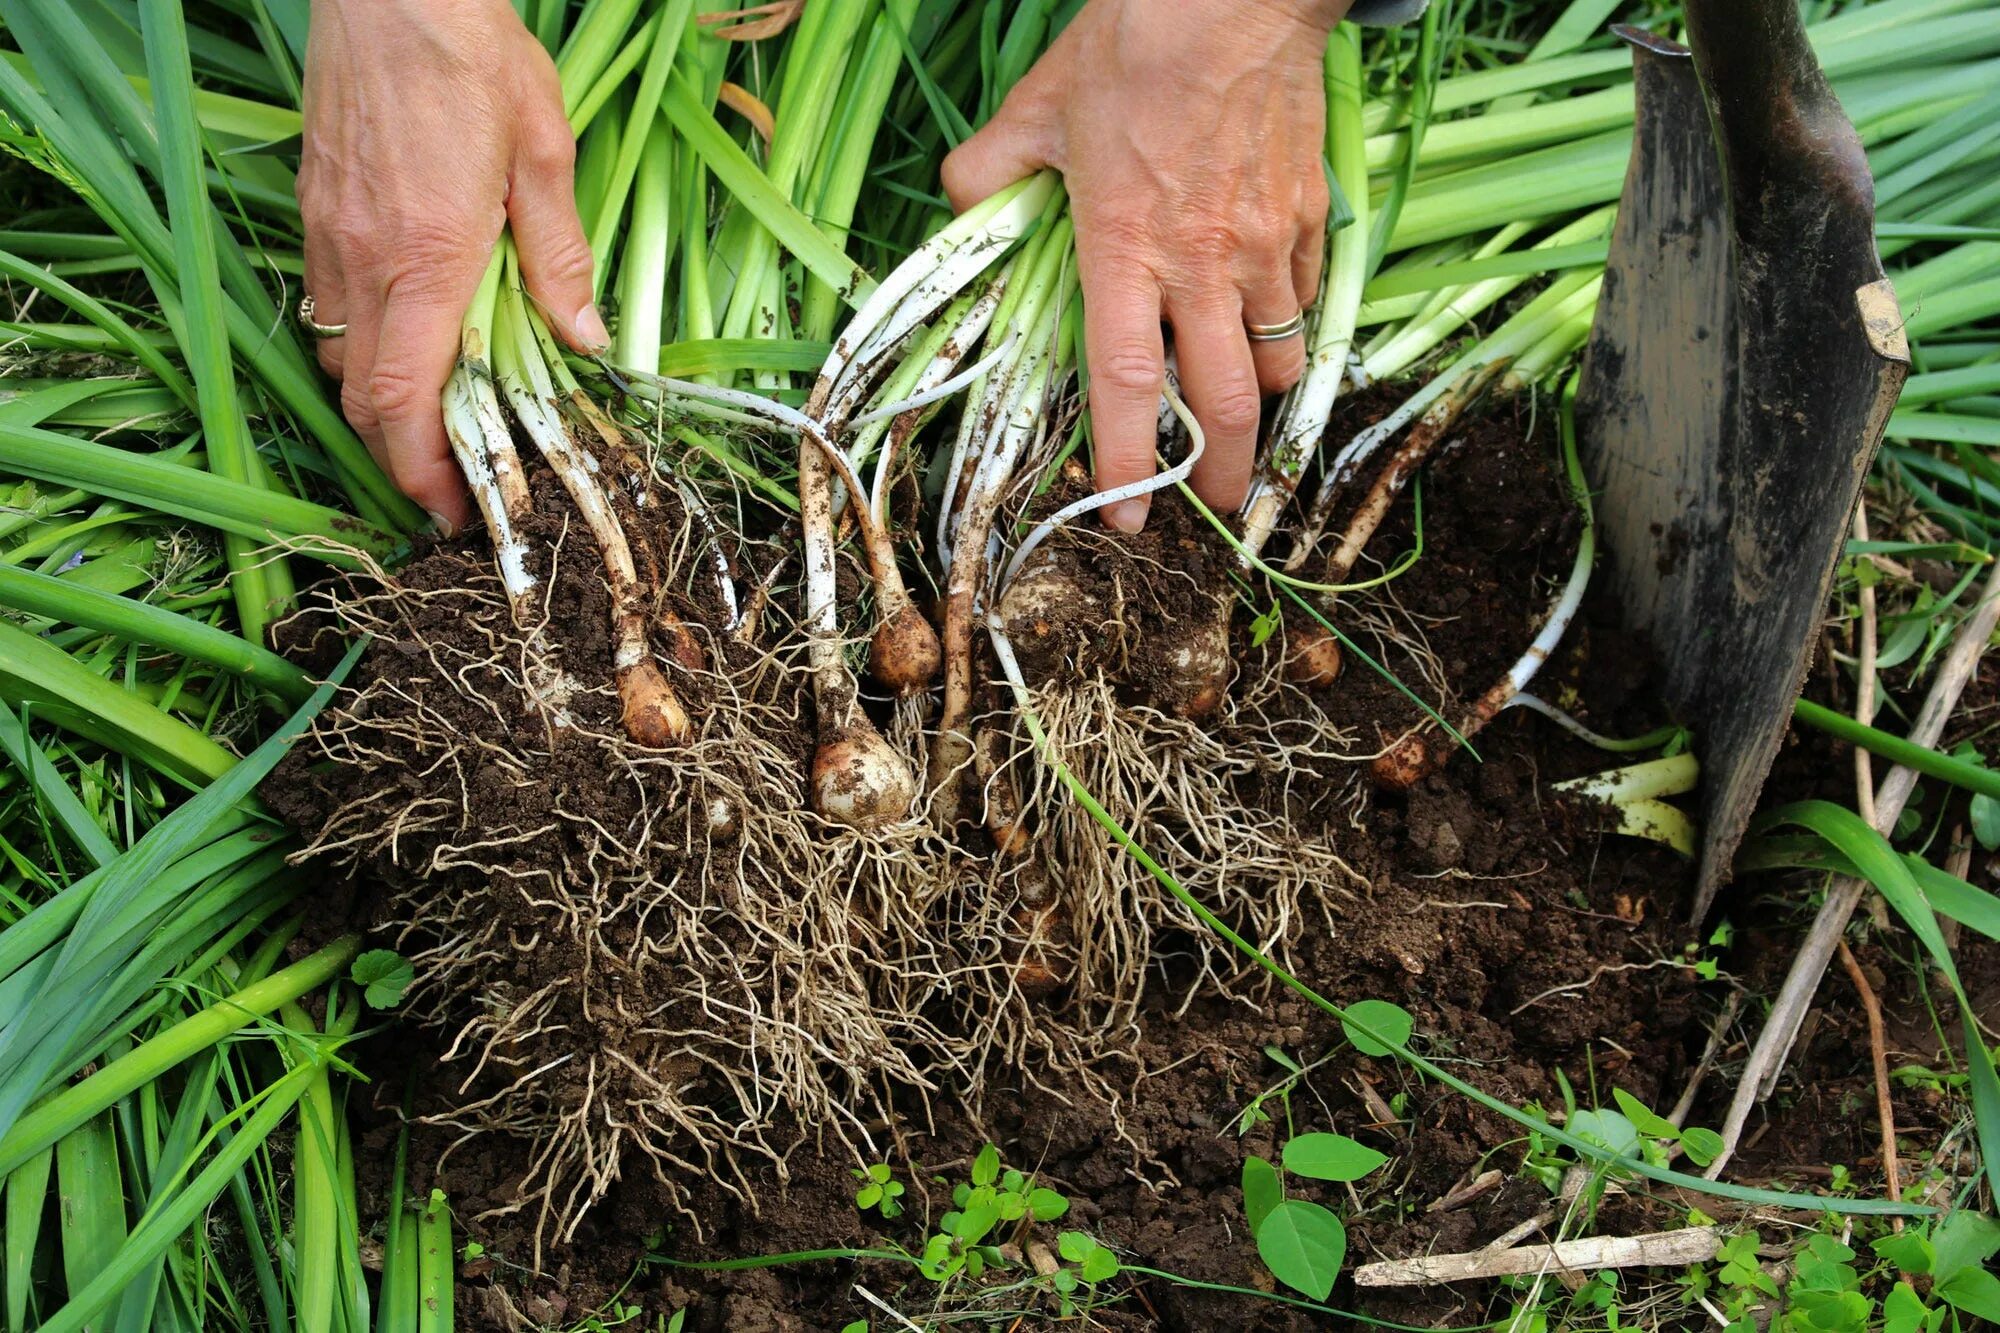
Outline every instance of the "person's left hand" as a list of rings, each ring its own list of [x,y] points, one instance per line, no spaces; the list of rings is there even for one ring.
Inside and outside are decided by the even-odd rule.
[[[1180,378],[1208,442],[1191,484],[1209,505],[1233,510],[1244,498],[1254,465],[1262,394],[1290,388],[1304,370],[1303,337],[1253,343],[1245,325],[1282,325],[1313,300],[1319,284],[1329,200],[1322,166],[1325,112],[1323,58],[1328,36],[1351,0],[1090,0],[988,123],[944,160],[944,185],[960,211],[1046,165],[1062,170],[1071,199],[1083,296],[1097,486],[1102,491],[1154,475],[1158,404],[1164,383],[1163,317],[1173,326]],[[1148,504],[1137,498],[1109,507],[1106,522],[1128,532],[1143,527]]]

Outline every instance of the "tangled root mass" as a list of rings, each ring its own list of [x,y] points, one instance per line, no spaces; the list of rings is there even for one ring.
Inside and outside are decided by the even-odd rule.
[[[803,644],[782,591],[765,611],[761,647],[700,629],[726,622],[684,524],[666,514],[640,537],[658,555],[673,625],[694,625],[699,654],[657,645],[694,730],[685,744],[647,749],[629,738],[610,673],[609,594],[585,535],[553,523],[537,534],[544,617],[520,626],[478,545],[436,547],[391,579],[328,584],[294,630],[309,654],[364,633],[375,641],[346,690],[267,785],[265,797],[308,837],[304,859],[348,872],[357,888],[353,914],[416,964],[412,1014],[440,1034],[442,1107],[430,1117],[462,1152],[502,1134],[529,1165],[502,1213],[525,1213],[540,1249],[565,1242],[613,1183],[644,1172],[683,1212],[694,1175],[726,1182],[753,1205],[758,1158],[783,1177],[789,1155],[805,1140],[845,1142],[860,1160],[883,1160],[900,1127],[944,1097],[977,1116],[990,1072],[1110,1109],[1114,1125],[1142,1070],[1135,1019],[1149,1001],[1176,1010],[1203,992],[1256,997],[1264,985],[1071,798],[1030,743],[1004,682],[989,677],[961,813],[983,822],[947,829],[923,800],[908,819],[860,833],[808,814],[814,734]],[[1336,846],[1377,744],[1333,723],[1270,654],[1247,654],[1227,638],[1226,550],[1178,503],[1161,502],[1144,541],[1116,541],[1083,524],[1056,535],[1002,611],[1053,754],[1198,898],[1279,959],[1363,885]],[[913,759],[933,749],[922,699],[876,704],[888,745]],[[1135,1169],[1146,1169],[1146,1144],[1129,1138]]]

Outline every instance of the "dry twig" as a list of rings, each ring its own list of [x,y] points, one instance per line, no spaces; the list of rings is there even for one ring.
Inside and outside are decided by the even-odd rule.
[[[1866,976],[1845,940],[1841,939],[1837,946],[1838,955],[1862,1002],[1868,1028],[1879,1124],[1881,1133],[1883,1170],[1888,1196],[1896,1201],[1901,1198],[1899,1171],[1883,1017],[1876,995]],[[1898,1231],[1902,1230],[1902,1218],[1891,1218],[1893,1227]]]
[[[1357,1287],[1415,1286],[1551,1271],[1581,1272],[1645,1266],[1679,1266],[1713,1259],[1720,1245],[1720,1233],[1712,1227],[1698,1227],[1627,1237],[1588,1237],[1559,1242],[1372,1263],[1360,1267],[1353,1276]]]

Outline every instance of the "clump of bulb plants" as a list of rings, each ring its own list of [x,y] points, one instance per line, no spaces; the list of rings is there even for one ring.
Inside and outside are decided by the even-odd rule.
[[[137,43],[120,7],[1,3],[0,146],[64,201],[0,235],[9,379],[0,381],[0,604],[0,738],[60,830],[8,837],[35,849],[0,922],[0,1050],[38,1053],[0,1078],[0,1161],[32,1172],[66,1134],[107,1133],[109,1102],[64,1080],[167,1045],[193,1059],[235,1031],[186,995],[251,996],[273,1058],[200,1065],[150,1154],[221,1166],[174,1180],[189,1218],[225,1192],[248,1221],[266,1215],[260,1146],[298,1104],[332,1119],[354,998],[301,1008],[354,961],[359,927],[410,964],[406,1009],[440,1054],[423,1115],[454,1157],[506,1141],[524,1154],[518,1189],[493,1211],[529,1220],[539,1263],[619,1181],[647,1180],[700,1231],[687,1182],[707,1178],[744,1198],[807,1137],[885,1161],[885,1125],[941,1102],[982,1110],[995,1070],[1092,1098],[1125,1133],[1137,1016],[1160,987],[1254,997],[1261,983],[1190,898],[1278,958],[1367,887],[1330,836],[1303,836],[1285,793],[1309,774],[1358,803],[1424,783],[1505,708],[1551,713],[1528,689],[1578,613],[1596,550],[1571,438],[1563,453],[1583,532],[1570,574],[1500,680],[1443,681],[1424,719],[1391,736],[1336,725],[1324,705],[1363,664],[1342,636],[1362,592],[1402,567],[1379,534],[1480,413],[1560,384],[1590,326],[1633,111],[1609,46],[1439,76],[1440,10],[1405,34],[1334,33],[1325,62],[1333,213],[1303,379],[1275,406],[1242,512],[1212,515],[1174,494],[1205,446],[1199,420],[1166,395],[1156,481],[1093,495],[1074,225],[1061,178],[1038,173],[954,219],[934,193],[941,156],[995,109],[1076,6],[923,0],[766,7],[735,22],[683,0],[523,0],[516,8],[555,59],[577,148],[577,195],[615,337],[605,355],[580,358],[554,339],[503,236],[467,316],[440,411],[481,522],[449,541],[428,533],[346,425],[283,314],[300,263],[291,191],[304,4],[140,0]],[[1974,220],[1991,193],[1951,192],[1918,121],[1976,110],[1993,73],[1978,51],[1911,80],[1908,66],[1968,36],[1969,0],[1879,0],[1818,24],[1818,48],[1864,134],[1889,139],[1884,208],[1925,206],[1944,224]],[[1564,794],[1623,830],[1686,845],[1685,756]],[[299,1139],[337,1147],[303,1182],[302,1233],[259,1240],[309,1256],[316,1308],[356,1267],[331,1238],[343,1147],[301,1121]],[[1990,243],[1973,239],[1913,269],[1978,321]],[[1101,507],[1148,491],[1174,539],[1127,545],[1097,522]],[[217,1078],[228,1096],[263,1137],[196,1143]],[[332,931],[300,891],[339,873],[355,902]],[[1392,407],[1358,433],[1332,430],[1342,400],[1372,386]],[[155,1228],[130,1232],[129,1272],[153,1272]],[[450,1232],[438,1202],[398,1224]],[[259,36],[201,26],[241,10]],[[147,986],[173,981],[174,1003],[145,1009]],[[1176,891],[1128,850],[1152,847]]]

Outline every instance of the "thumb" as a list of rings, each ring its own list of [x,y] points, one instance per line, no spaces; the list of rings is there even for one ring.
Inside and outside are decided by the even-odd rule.
[[[1037,114],[1018,110],[1011,98],[986,125],[952,151],[942,162],[941,179],[954,212],[962,212],[1000,190],[1030,176],[1046,166],[1055,165],[1049,136]]]
[[[594,257],[578,216],[574,195],[574,145],[564,125],[539,147],[531,137],[514,169],[507,205],[509,222],[518,251],[524,285],[558,335],[574,349],[590,353],[603,352],[610,337],[594,300]]]

